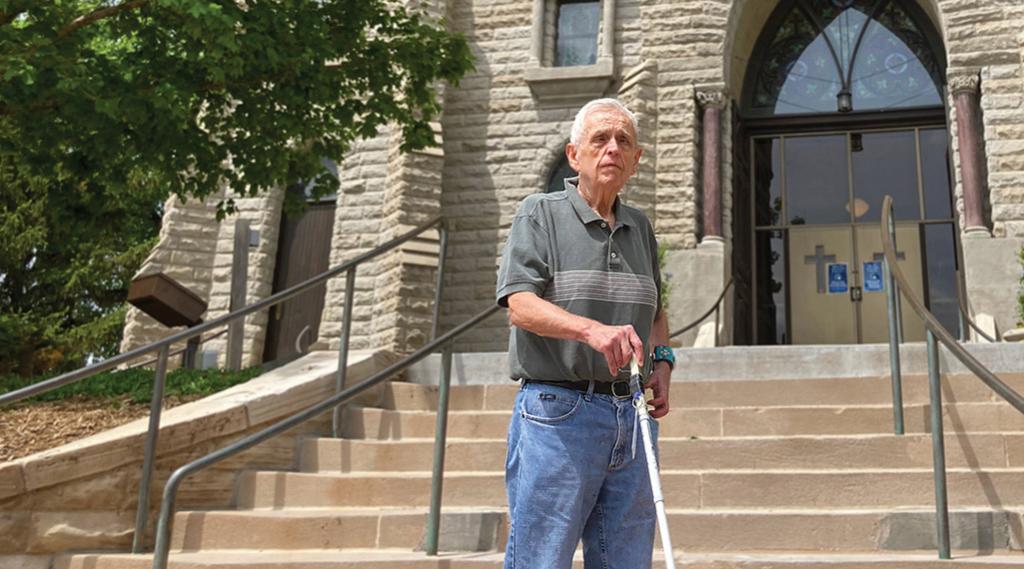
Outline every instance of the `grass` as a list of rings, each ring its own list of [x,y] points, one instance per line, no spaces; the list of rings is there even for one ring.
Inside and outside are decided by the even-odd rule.
[[[35,403],[61,401],[71,399],[108,400],[112,402],[148,403],[151,399],[154,376],[154,370],[138,368],[104,372],[97,375],[26,400],[25,403]],[[260,374],[262,370],[259,366],[233,372],[214,369],[199,370],[177,369],[168,373],[165,388],[165,396],[187,397],[191,398],[206,396],[247,381]],[[42,381],[46,377],[24,378],[13,375],[0,376],[0,395]]]

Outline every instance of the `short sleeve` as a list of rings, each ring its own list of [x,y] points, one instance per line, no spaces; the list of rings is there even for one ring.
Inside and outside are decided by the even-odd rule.
[[[507,297],[517,292],[531,292],[542,297],[551,279],[549,252],[549,236],[547,230],[531,215],[526,211],[534,209],[524,203],[514,219],[504,250],[498,273],[496,289],[496,299],[499,305],[507,307]]]
[[[656,289],[657,297],[657,304],[655,316],[662,310],[662,284],[660,271],[659,252],[658,244],[652,226],[648,223],[648,231],[649,247],[652,257],[652,274]]]

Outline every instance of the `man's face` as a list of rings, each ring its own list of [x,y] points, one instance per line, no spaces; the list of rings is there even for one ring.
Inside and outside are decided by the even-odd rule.
[[[628,117],[614,107],[606,108],[600,107],[588,113],[584,121],[583,133],[577,145],[567,144],[566,152],[569,163],[580,175],[580,184],[589,189],[611,189],[618,192],[636,171],[642,151],[638,146],[634,130]]]

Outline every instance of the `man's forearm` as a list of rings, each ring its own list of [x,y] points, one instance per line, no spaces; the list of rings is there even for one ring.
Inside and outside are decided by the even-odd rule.
[[[586,342],[586,331],[599,323],[593,320],[573,314],[554,304],[528,292],[520,292],[509,296],[508,301],[510,318],[512,325],[538,335],[553,338]]]
[[[649,348],[653,349],[653,346],[664,345],[669,345],[669,333],[667,316],[662,309],[656,315],[654,319],[650,336],[650,344]]]

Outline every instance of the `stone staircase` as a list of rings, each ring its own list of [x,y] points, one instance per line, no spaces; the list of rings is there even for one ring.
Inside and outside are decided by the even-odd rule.
[[[946,447],[954,561],[939,561],[935,552],[934,509],[926,377],[904,377],[907,435],[893,436],[889,380],[883,377],[780,380],[682,381],[673,383],[673,411],[661,426],[662,477],[676,557],[681,566],[697,569],[770,569],[820,567],[840,569],[939,568],[983,565],[987,568],[1024,566],[1024,417],[996,397],[972,375],[944,376]],[[378,407],[352,407],[345,412],[344,439],[308,438],[301,441],[295,471],[247,471],[236,481],[236,510],[179,512],[175,519],[170,566],[177,569],[501,568],[506,530],[503,472],[506,427],[516,387],[512,383],[453,387],[451,403],[440,558],[421,553],[430,485],[436,387],[396,382],[387,388]],[[150,567],[151,555],[69,554],[56,559],[57,569],[129,569]],[[1017,391],[1024,391],[1024,374],[1001,374]]]

